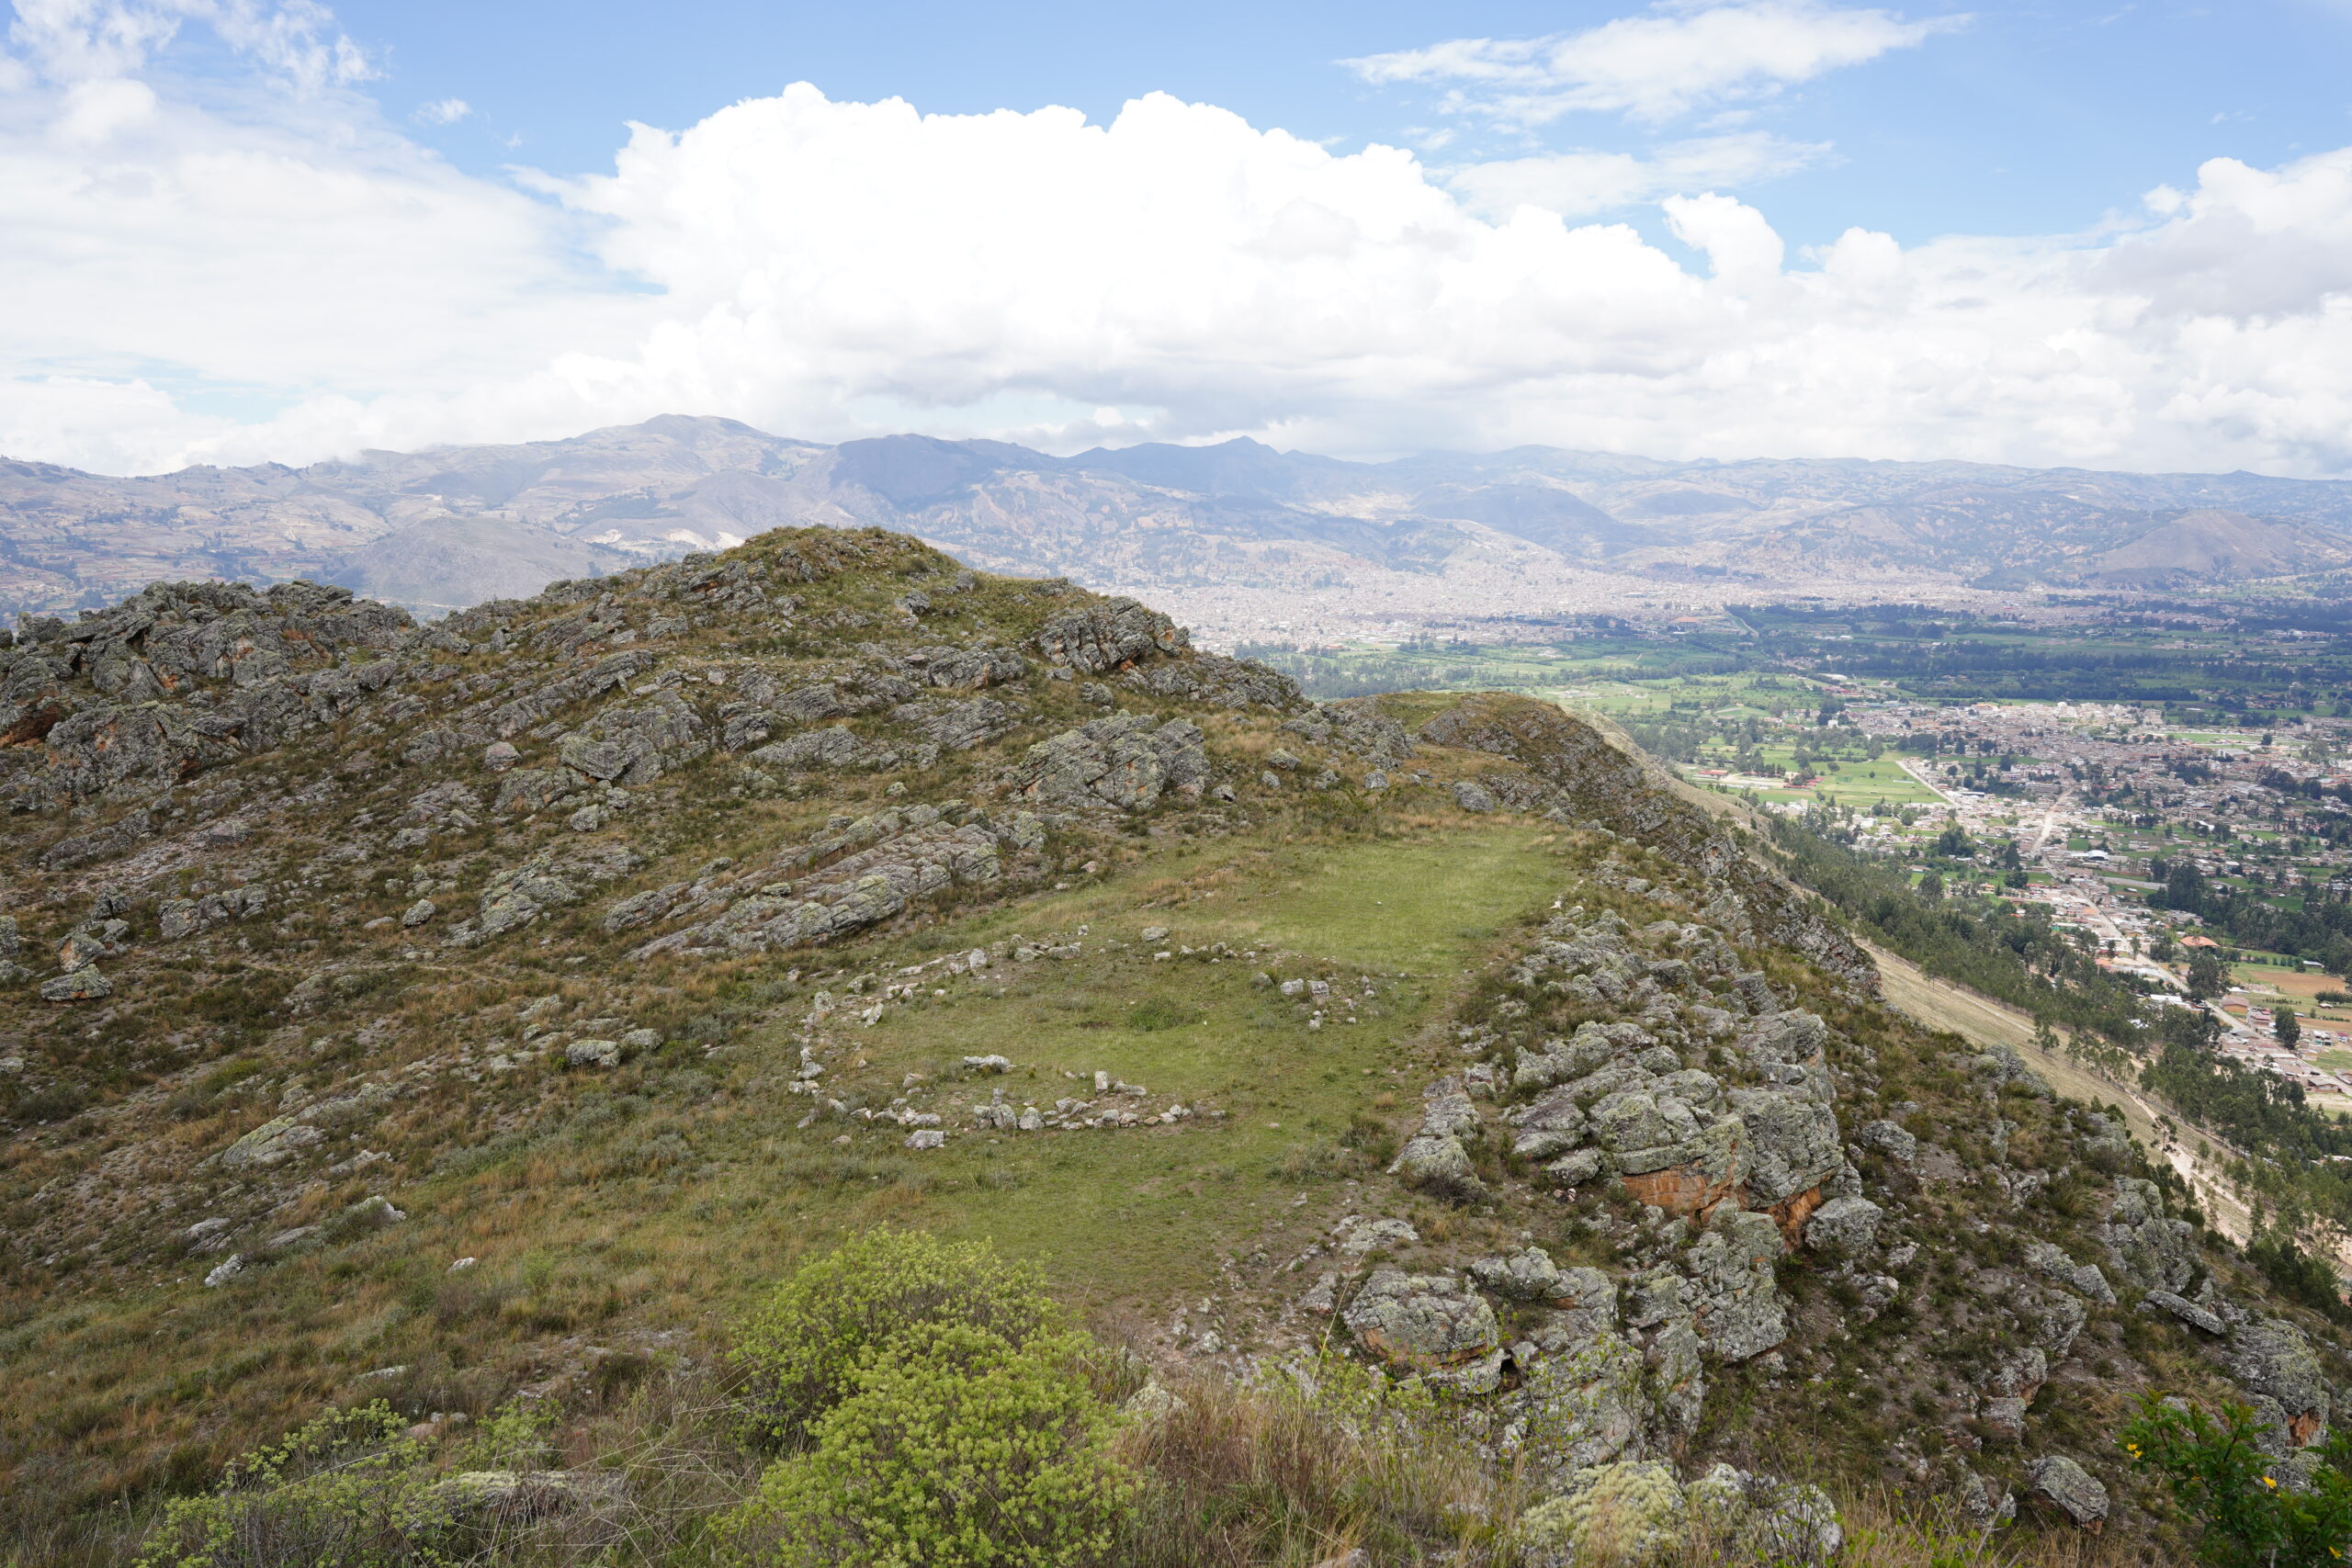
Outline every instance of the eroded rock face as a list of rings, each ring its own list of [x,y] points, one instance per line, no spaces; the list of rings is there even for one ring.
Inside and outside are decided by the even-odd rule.
[[[1009,789],[1023,800],[1058,809],[1145,811],[1158,804],[1165,792],[1185,800],[1198,800],[1208,783],[1209,771],[1200,728],[1181,718],[1163,723],[1148,716],[1123,715],[1091,722],[1032,746],[1007,780]]]
[[[1052,618],[1037,635],[1035,645],[1047,661],[1086,675],[1097,675],[1139,664],[1157,656],[1174,656],[1190,651],[1189,635],[1165,615],[1128,598],[1117,598],[1063,613]]]

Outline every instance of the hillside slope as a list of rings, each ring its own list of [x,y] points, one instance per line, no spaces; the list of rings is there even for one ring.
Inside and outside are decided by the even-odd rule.
[[[1594,725],[1520,697],[1420,695],[1313,708],[1269,671],[1198,652],[1165,615],[1054,582],[986,577],[901,536],[814,528],[465,612],[430,627],[334,589],[161,586],[0,653],[0,795],[9,800],[0,1335],[0,1511],[28,1560],[91,1558],[108,1524],[322,1408],[381,1396],[413,1417],[482,1413],[519,1388],[584,1421],[662,1368],[707,1361],[746,1295],[830,1240],[883,1223],[973,1237],[1042,1264],[1091,1322],[1166,1369],[1234,1373],[1328,1345],[1423,1382],[1467,1439],[1547,1485],[1579,1467],[1643,1458],[1811,1476],[1849,1495],[1883,1484],[1990,1507],[2014,1490],[2030,1534],[2104,1522],[2108,1561],[2163,1561],[2177,1540],[2108,1439],[2142,1391],[2253,1397],[2290,1473],[2352,1374],[2327,1324],[2275,1302],[2110,1120],[2055,1098],[2015,1056],[1930,1032],[1879,1002],[1871,960],[1719,816]]]

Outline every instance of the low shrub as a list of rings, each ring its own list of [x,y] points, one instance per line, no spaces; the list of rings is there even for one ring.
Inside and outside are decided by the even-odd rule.
[[[775,1462],[762,1479],[759,1495],[729,1522],[739,1552],[748,1560],[782,1568],[1076,1568],[1103,1561],[1136,1483],[1111,1453],[1112,1416],[1084,1375],[1091,1341],[1078,1333],[1032,1333],[1021,1344],[967,1322],[912,1323],[865,1358],[853,1373],[844,1397],[808,1424],[811,1448]]]
[[[850,1396],[861,1363],[911,1330],[930,1325],[956,1325],[986,1330],[1017,1350],[1034,1337],[1063,1331],[1067,1321],[1034,1270],[1006,1263],[984,1244],[955,1244],[917,1233],[876,1230],[857,1237],[806,1266],[777,1288],[741,1323],[733,1359],[746,1376],[745,1395],[759,1425],[772,1438],[789,1446],[806,1442],[812,1421]]]
[[[2315,1455],[2300,1456],[2294,1468],[2261,1450],[2262,1428],[2249,1406],[2231,1403],[2218,1421],[2205,1411],[2149,1397],[2139,1417],[2124,1427],[2116,1439],[2136,1464],[2163,1475],[2179,1504],[2203,1531],[2199,1549],[2202,1560],[2229,1568],[2332,1568],[2352,1552],[2352,1430],[2339,1429]]]

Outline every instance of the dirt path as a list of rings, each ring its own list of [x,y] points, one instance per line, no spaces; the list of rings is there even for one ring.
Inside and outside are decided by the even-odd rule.
[[[2020,1010],[1955,984],[1928,976],[1902,957],[1865,942],[1864,947],[1878,964],[1886,1001],[1931,1027],[1946,1029],[1977,1043],[2010,1045],[2064,1097],[2120,1106],[2132,1134],[2147,1148],[2157,1152],[2188,1184],[2213,1226],[2241,1246],[2250,1234],[2251,1214],[2203,1147],[2227,1157],[2231,1150],[2133,1085],[2111,1079],[2060,1055],[2035,1048],[2033,1019]],[[2166,1141],[2156,1122],[2164,1115],[2187,1131],[2186,1138]]]

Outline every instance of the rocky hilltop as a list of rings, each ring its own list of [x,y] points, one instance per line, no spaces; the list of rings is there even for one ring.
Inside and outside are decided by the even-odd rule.
[[[1889,1485],[2033,1535],[2096,1531],[2115,1561],[2168,1561],[2178,1528],[2109,1441],[2143,1392],[2253,1402],[2281,1473],[2302,1473],[2352,1376],[2330,1325],[2276,1299],[2107,1114],[2057,1100],[2013,1055],[1978,1053],[1883,1005],[1871,961],[1723,806],[1685,793],[1604,727],[1515,696],[1401,697],[1315,707],[1268,670],[1200,651],[1166,615],[1057,581],[984,576],[902,535],[808,528],[469,609],[435,623],[316,584],[161,583],[73,621],[33,617],[0,660],[6,908],[0,1357],[22,1395],[0,1417],[0,1485],[18,1534],[178,1485],[331,1404],[388,1398],[434,1442],[520,1388],[585,1422],[660,1371],[706,1361],[737,1302],[825,1239],[885,1223],[976,1235],[1046,1264],[1081,1310],[1168,1377],[1250,1376],[1330,1348],[1422,1390],[1485,1464],[1524,1480],[1530,1562],[1569,1550],[1597,1487],[1668,1517],[1732,1499],[1786,1555],[1834,1553],[1839,1497]]]

